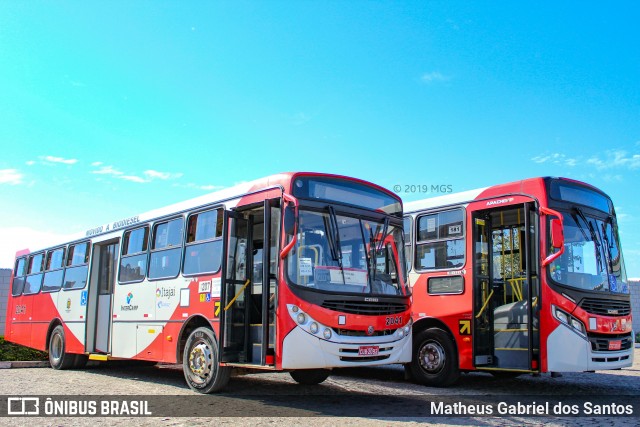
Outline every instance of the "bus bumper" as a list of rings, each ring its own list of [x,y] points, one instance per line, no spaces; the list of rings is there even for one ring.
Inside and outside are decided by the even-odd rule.
[[[400,363],[410,363],[412,346],[411,331],[403,338],[399,338],[395,335],[376,337],[347,337],[334,334],[332,340],[325,340],[304,331],[301,327],[296,327],[284,338],[282,354],[282,369],[305,369],[370,366]],[[372,347],[378,346],[378,356],[359,356],[359,350],[361,346]]]
[[[548,371],[555,372],[576,372],[600,370],[609,370],[623,368],[632,366],[634,354],[633,343],[629,349],[617,351],[593,351],[591,344],[587,338],[578,334],[564,324],[560,324],[549,336],[547,340]],[[631,336],[633,339],[633,332]]]

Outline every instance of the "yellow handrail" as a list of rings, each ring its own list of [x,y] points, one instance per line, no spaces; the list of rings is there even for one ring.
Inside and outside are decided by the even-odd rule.
[[[482,314],[486,308],[490,300],[494,293],[494,289],[493,291],[492,289],[489,295],[484,304],[479,312],[476,316],[476,318],[479,318]]]
[[[242,287],[230,302],[224,307],[224,311],[227,311],[233,304],[244,290],[249,285],[250,281],[248,278],[246,282]]]

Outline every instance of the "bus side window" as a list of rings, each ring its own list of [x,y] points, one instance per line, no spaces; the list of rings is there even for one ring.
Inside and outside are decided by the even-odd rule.
[[[23,293],[26,295],[29,294],[37,294],[40,290],[42,284],[44,259],[44,253],[40,253],[35,255],[31,255],[29,258],[29,264],[27,276],[25,280]]]
[[[127,283],[138,282],[143,281],[147,273],[147,255],[149,231],[149,226],[144,226],[136,229],[126,231],[124,235],[121,260],[118,279],[120,283]]]
[[[63,288],[66,290],[77,289],[81,289],[86,286],[88,273],[89,247],[89,242],[84,242],[70,246],[67,259],[67,266],[64,271]]]
[[[222,209],[217,209],[190,215],[188,219],[186,242],[184,251],[183,274],[190,275],[204,273],[213,273],[218,271],[221,265],[222,247]]]
[[[45,266],[45,271],[42,289],[43,292],[55,292],[61,289],[64,272],[63,267],[64,269],[65,247],[48,251]]]
[[[182,217],[154,225],[153,232],[148,276],[150,280],[170,278],[174,278],[180,273],[180,261],[182,250],[182,241],[184,221]]]
[[[20,296],[23,292],[25,281],[27,263],[26,262],[26,258],[21,258],[16,261],[14,272],[14,277],[12,285],[12,296]]]

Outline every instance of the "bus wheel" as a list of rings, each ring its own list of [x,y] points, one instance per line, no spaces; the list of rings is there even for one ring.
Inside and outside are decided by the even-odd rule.
[[[431,328],[418,333],[413,339],[413,357],[409,368],[414,379],[418,383],[430,386],[442,387],[451,385],[457,380],[460,374],[458,367],[458,360],[456,351],[451,338],[444,330],[437,328]]]
[[[204,327],[200,327],[191,332],[186,342],[183,357],[183,371],[187,383],[192,390],[205,394],[219,391],[226,386],[230,378],[231,368],[227,367],[223,367],[219,365],[219,354],[217,342],[211,329]]]
[[[331,371],[327,369],[304,369],[300,370],[290,371],[291,376],[297,383],[305,385],[314,385],[319,384],[326,380],[330,374]]]
[[[76,359],[75,354],[70,354],[66,352],[66,343],[63,326],[59,325],[54,328],[51,334],[49,342],[49,359],[51,367],[57,370],[69,369],[73,367]]]

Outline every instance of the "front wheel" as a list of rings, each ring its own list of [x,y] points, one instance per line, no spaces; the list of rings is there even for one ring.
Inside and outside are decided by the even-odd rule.
[[[49,361],[52,368],[58,370],[64,370],[72,368],[74,366],[76,359],[76,354],[71,354],[66,352],[66,342],[63,325],[57,325],[52,332],[49,341]]]
[[[224,367],[219,365],[219,352],[217,342],[211,329],[204,327],[200,327],[191,332],[186,342],[183,355],[183,371],[187,383],[192,390],[205,394],[219,391],[226,386],[229,381],[231,371],[231,367]]]
[[[297,383],[305,385],[314,385],[319,384],[326,380],[330,374],[331,371],[327,369],[304,369],[300,370],[290,371],[291,376]]]
[[[442,387],[448,386],[456,382],[459,377],[460,373],[458,366],[458,359],[453,340],[444,330],[437,328],[429,328],[415,335],[413,339],[413,356],[409,368],[411,375],[416,382],[429,386]]]

